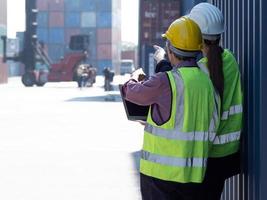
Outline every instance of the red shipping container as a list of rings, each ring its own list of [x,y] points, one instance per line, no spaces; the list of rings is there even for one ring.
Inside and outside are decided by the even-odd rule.
[[[64,0],[43,0],[48,2],[48,7],[50,11],[64,11]]]
[[[37,0],[36,2],[36,6],[38,10],[43,11],[47,11],[48,9],[48,4],[47,0]]]
[[[71,36],[74,35],[81,34],[81,30],[79,29],[71,28],[67,28],[69,29],[65,29],[65,44],[68,45],[69,45],[70,39]]]
[[[112,29],[97,29],[97,44],[108,44],[106,43],[110,44],[112,41]]]
[[[50,12],[49,17],[49,27],[64,27],[64,13],[62,12]]]
[[[0,57],[0,83],[7,83],[8,81],[8,69],[7,64],[4,64],[3,61],[2,57]]]
[[[98,45],[97,48],[97,59],[99,60],[103,59],[110,60],[112,59],[112,48],[111,44],[107,45],[109,44],[100,44],[102,45]]]

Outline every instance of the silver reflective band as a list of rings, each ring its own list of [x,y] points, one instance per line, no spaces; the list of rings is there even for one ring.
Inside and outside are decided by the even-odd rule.
[[[241,132],[242,131],[238,131],[236,132],[230,133],[218,136],[216,136],[214,142],[212,143],[216,145],[223,144],[224,144],[232,142],[238,141],[240,140]]]
[[[207,163],[207,158],[181,158],[165,156],[154,154],[151,153],[146,151],[142,151],[141,154],[141,158],[144,160],[160,164],[165,165],[179,167],[206,167]]]
[[[203,63],[199,62],[197,63],[199,67],[202,71],[208,75],[209,75],[209,72],[207,66]]]
[[[208,141],[213,142],[215,138],[216,134],[217,133],[211,132],[205,132],[207,131],[199,132],[181,132],[177,130],[174,129],[172,130],[155,127],[149,124],[146,124],[145,129],[145,131],[153,135],[162,137],[166,139],[170,139],[186,141],[204,141],[202,142]]]
[[[222,115],[221,120],[227,120],[230,115],[238,114],[243,112],[243,108],[242,105],[234,105],[236,106],[231,106],[229,110],[230,111],[224,111]]]

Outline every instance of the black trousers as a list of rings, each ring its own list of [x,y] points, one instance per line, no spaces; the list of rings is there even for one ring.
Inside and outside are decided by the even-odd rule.
[[[224,185],[225,180],[231,177],[240,173],[241,169],[241,159],[240,152],[238,152],[231,155],[219,158],[209,158],[208,161],[207,169],[204,180],[202,184],[201,197],[202,200],[219,200],[221,199],[221,195],[223,191]]]
[[[141,188],[142,200],[199,200],[201,187],[201,184],[195,183],[179,183],[168,181],[166,181],[147,176],[143,174],[140,174],[140,180]]]

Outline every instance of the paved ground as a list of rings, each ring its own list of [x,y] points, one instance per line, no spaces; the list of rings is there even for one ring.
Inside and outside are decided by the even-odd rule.
[[[97,83],[91,88],[78,89],[75,82],[49,83],[42,87],[25,88],[17,77],[10,79],[8,84],[0,85],[0,200],[136,200],[140,199],[137,166],[138,156],[137,152],[141,149],[143,128],[140,124],[128,121],[126,118],[118,91],[104,92],[102,87],[103,83],[102,77],[97,77]],[[126,81],[127,77],[115,77],[115,84]]]

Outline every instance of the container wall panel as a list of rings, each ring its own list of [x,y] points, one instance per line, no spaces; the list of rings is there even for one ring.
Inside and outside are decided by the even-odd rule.
[[[90,38],[89,41],[90,39],[89,46],[89,60],[94,59],[92,60],[96,60],[97,59],[97,55],[96,51],[97,53],[96,34],[96,29],[92,28],[84,28],[86,29],[81,29],[81,33],[84,34],[88,34]]]
[[[65,10],[68,11],[79,11],[80,9],[80,0],[65,0]]]
[[[79,12],[69,12],[65,13],[65,26],[68,27],[80,27],[81,21],[81,16]]]
[[[37,33],[37,37],[39,41],[43,41],[44,43],[48,43],[49,42],[48,39],[48,29],[44,28],[38,28]],[[23,46],[23,43],[22,44]]]
[[[64,27],[64,13],[62,12],[50,12],[49,17],[49,27]]]
[[[82,12],[81,15],[81,27],[85,28],[88,27],[96,27],[96,13],[94,12]]]
[[[80,34],[81,33],[80,29],[71,29],[67,28],[69,29],[65,29],[65,44],[68,45],[70,41],[71,36]]]
[[[64,57],[64,52],[65,46],[63,45],[51,45],[51,43],[48,47],[48,53],[53,62],[55,62],[59,61],[61,57]]]
[[[3,59],[0,55],[0,83],[7,83],[8,79],[8,67],[5,63],[4,65],[2,58]]]
[[[64,0],[43,0],[48,2],[48,7],[50,11],[64,11]]]
[[[80,0],[80,9],[83,11],[96,11],[96,7],[97,7],[96,5],[98,0]]]
[[[111,11],[112,7],[112,0],[97,0],[97,10],[100,11]]]
[[[50,28],[49,31],[49,43],[56,44],[64,44],[65,41],[64,40],[65,36],[64,38],[64,29],[60,28]]]
[[[47,11],[48,9],[48,1],[44,0],[36,0],[36,5],[39,11]]]
[[[266,46],[267,42],[266,36],[267,34],[266,26],[267,14],[265,11],[267,7],[266,1],[260,0],[239,0],[235,1],[225,0],[221,1],[217,0],[210,1],[220,8],[224,14],[227,29],[223,37],[223,41],[224,47],[231,49],[235,54],[240,65],[244,91],[244,118],[242,150],[243,158],[243,173],[239,176],[233,178],[227,181],[222,199],[229,200],[267,200],[267,172],[266,174],[267,164],[265,152],[267,152],[266,121],[266,110],[267,106],[266,95],[266,77],[267,73],[266,68],[267,64],[264,56],[267,52]]]
[[[0,36],[6,36],[7,32],[7,30],[5,26],[4,25],[0,25]],[[0,56],[4,55],[3,54],[3,42],[1,38],[0,40]]]
[[[103,75],[103,71],[105,67],[110,67],[112,70],[112,60],[100,60],[102,61],[98,61],[97,64],[97,72],[99,75]]]
[[[111,28],[112,26],[112,19],[111,19],[112,17],[111,12],[98,12],[97,15],[97,27],[102,28]]]
[[[112,47],[109,43],[109,45],[105,44],[100,44],[102,45],[98,45],[97,48],[97,58],[98,60],[103,59],[112,59]]]
[[[1,4],[0,9],[0,27],[1,25],[3,26],[4,24],[4,28],[6,26],[7,22],[7,0],[0,0],[0,6]]]
[[[109,45],[112,41],[112,29],[97,29],[97,44],[102,44],[109,43]]]
[[[153,1],[140,1],[139,4],[139,45],[139,64],[144,67],[144,63],[141,62],[141,57],[143,53],[141,45],[152,45],[157,44],[161,46],[165,44],[161,36],[161,34],[165,32],[173,21],[181,16],[181,0],[155,0]]]
[[[38,27],[42,28],[46,28],[48,25],[48,12],[44,11],[39,11],[37,17],[37,19]]]

